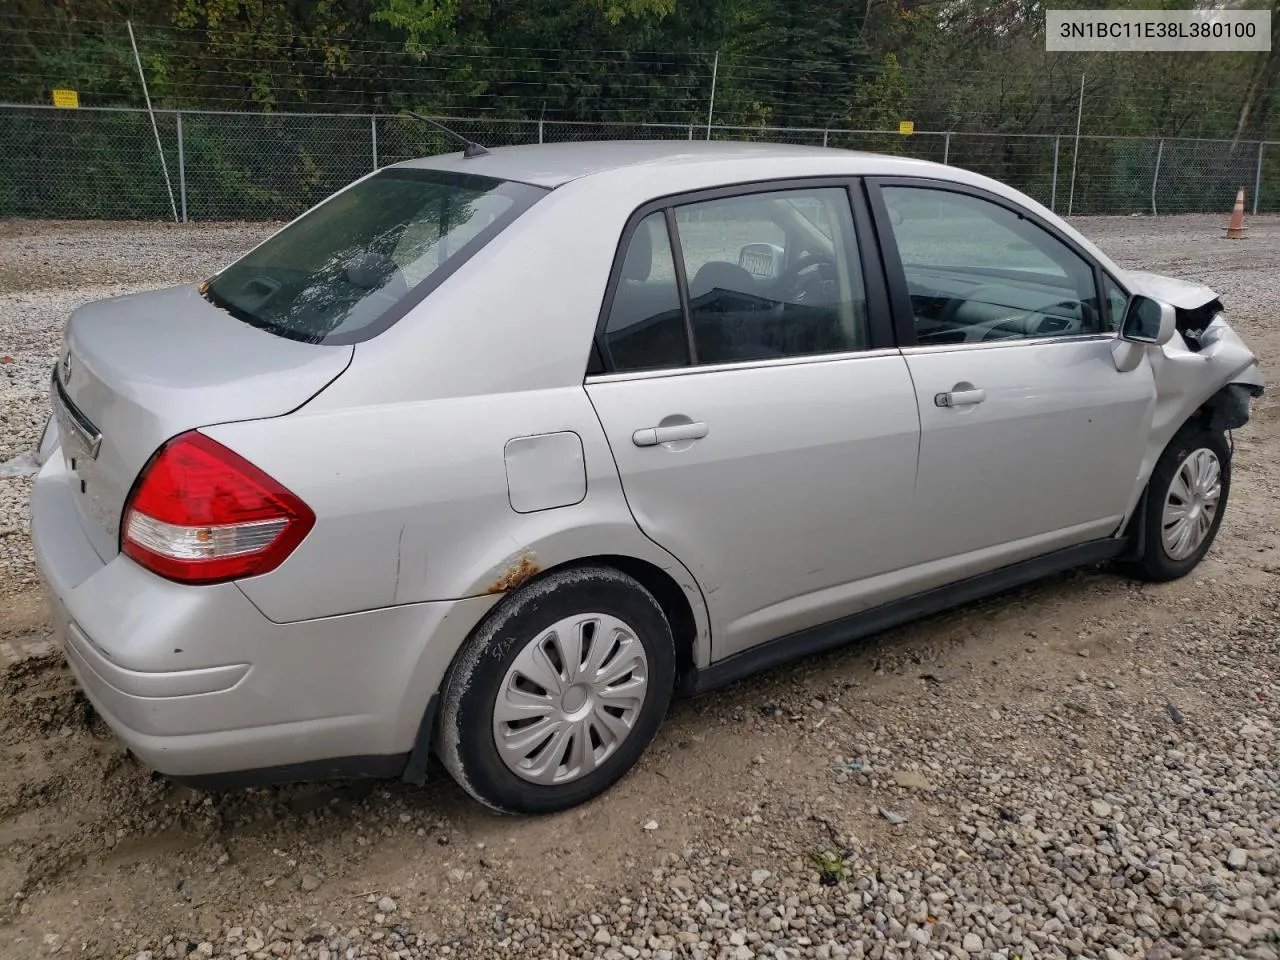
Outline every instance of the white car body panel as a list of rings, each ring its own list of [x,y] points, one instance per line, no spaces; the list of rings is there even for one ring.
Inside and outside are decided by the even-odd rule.
[[[867,613],[1070,547],[1119,543],[1154,465],[1176,430],[1225,387],[1262,388],[1254,356],[1220,315],[1191,343],[1180,334],[1159,348],[1109,335],[803,357],[639,374],[586,375],[593,338],[628,218],[655,199],[733,184],[877,176],[939,180],[980,189],[1019,205],[1067,237],[1123,286],[1192,312],[1217,298],[1208,287],[1121,268],[1074,228],[1013,188],[968,171],[905,158],[763,144],[656,142],[496,149],[478,158],[434,157],[402,166],[514,179],[551,189],[388,329],[351,347],[282,341],[212,307],[194,286],[81,308],[66,339],[77,358],[69,395],[101,429],[102,459],[89,487],[56,428],[45,437],[32,505],[33,540],[73,668],[101,713],[144,760],[164,772],[192,777],[318,763],[321,774],[412,769],[430,734],[432,707],[457,652],[507,594],[538,573],[575,563],[606,563],[654,574],[689,611],[679,639],[692,674],[756,657],[774,641]],[[147,458],[175,432],[194,428],[223,444],[292,492],[316,514],[316,524],[284,563],[265,574],[206,587],[166,581],[119,552],[116,527],[125,498]],[[637,447],[632,435],[677,416],[708,424],[702,439]],[[987,392],[978,406],[939,408],[933,397],[971,385]],[[86,496],[103,500],[101,524],[80,507]],[[238,379],[234,358],[253,351]]]
[[[1142,466],[1135,484],[1134,498],[1140,494],[1160,453],[1180,426],[1210,397],[1229,384],[1240,384],[1261,391],[1263,382],[1253,354],[1220,314],[1206,329],[1200,338],[1199,350],[1192,352],[1183,338],[1176,337],[1161,348],[1148,350],[1147,355],[1151,363],[1157,392],[1157,405],[1147,440]]]
[[[863,609],[867,605],[856,585],[871,577],[901,568],[909,562],[901,530],[910,523],[919,431],[910,377],[903,359],[895,350],[887,355],[808,358],[807,362],[769,362],[687,370],[675,375],[592,378],[586,388],[605,427],[632,513],[641,530],[687,564],[703,588],[711,621],[714,659],[723,658],[767,640]],[[708,423],[709,433],[703,439],[638,447],[632,433],[679,418]]]
[[[1139,293],[1161,300],[1181,309],[1195,309],[1217,298],[1217,294],[1210,288],[1204,285],[1188,281],[1143,271],[1126,270],[1121,274],[1131,293]]]
[[[694,595],[699,592],[688,572],[638,530],[627,506],[605,435],[581,385],[509,396],[469,396],[424,403],[330,411],[309,407],[288,418],[220,425],[203,431],[263,468],[327,518],[280,568],[265,576],[238,581],[237,586],[275,623],[349,613],[372,607],[504,593],[539,570],[598,554],[621,553],[656,565]],[[553,510],[518,513],[511,508],[504,454],[509,439],[541,432],[571,431],[581,439],[585,458],[586,496],[577,503]],[[397,448],[393,469],[388,469],[387,437],[413,438]],[[332,437],[346,438],[336,461]],[[319,581],[327,588],[318,594],[311,585]]]
[[[1022,559],[1015,545],[1040,536],[1051,550],[1116,533],[1127,512],[1155,405],[1155,387],[1149,362],[1122,374],[1112,361],[1110,336],[996,342],[980,346],[912,348],[905,352],[917,392],[922,427],[919,477],[907,538],[918,552],[910,559],[922,563],[983,550],[987,570]],[[973,387],[986,391],[983,402],[959,407],[937,407],[936,394]],[[968,575],[986,572],[976,567],[962,572]]]

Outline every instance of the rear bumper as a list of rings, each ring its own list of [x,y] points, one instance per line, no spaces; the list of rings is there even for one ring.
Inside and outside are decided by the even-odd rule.
[[[75,514],[70,476],[59,457],[52,457],[36,479],[31,506],[33,543],[52,613],[70,667],[100,715],[143,762],[162,773],[208,785],[250,783],[363,773],[398,776],[424,733],[424,717],[455,651],[497,597],[407,605],[320,619],[278,624],[267,619],[234,584],[191,587],[158,578],[121,555],[104,562],[94,551]]]

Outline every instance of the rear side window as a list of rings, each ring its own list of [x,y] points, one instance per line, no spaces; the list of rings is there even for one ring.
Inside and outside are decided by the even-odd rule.
[[[865,349],[868,344],[866,297],[856,251],[849,197],[843,188],[814,188],[751,194],[676,207],[675,215],[688,285],[689,311],[699,365],[849,352]]]
[[[655,211],[639,222],[627,243],[604,329],[604,345],[614,373],[857,352],[869,348],[867,300],[848,193],[843,186],[750,191],[739,195],[673,205],[670,210],[676,236],[668,234],[666,210]]]
[[[629,371],[683,366],[689,363],[688,338],[681,306],[670,242],[664,215],[658,211],[642,220],[629,241],[617,287],[605,327],[605,340],[616,371]]]
[[[205,297],[243,321],[289,339],[318,343],[357,343],[385,329],[547,192],[533,185],[442,171],[390,167],[342,191],[280,231],[214,277],[205,287]]]

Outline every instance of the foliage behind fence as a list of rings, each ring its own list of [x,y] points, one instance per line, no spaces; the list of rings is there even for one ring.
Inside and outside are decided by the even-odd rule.
[[[1061,213],[1100,214],[1226,212],[1244,186],[1250,210],[1280,212],[1280,143],[1177,139],[992,133],[865,131],[830,129],[448,118],[450,126],[490,146],[563,141],[670,138],[764,140],[877,151],[949,163],[1008,182]],[[164,149],[179,217],[194,220],[276,220],[290,218],[375,167],[454,149],[442,136],[410,118],[385,115],[164,111],[156,112],[157,131]],[[57,110],[27,106],[1,106],[0,111],[0,217],[170,219],[173,214],[148,114],[134,109]]]

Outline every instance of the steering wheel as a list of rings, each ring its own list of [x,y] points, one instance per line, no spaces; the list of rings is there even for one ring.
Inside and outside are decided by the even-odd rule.
[[[780,298],[786,304],[798,305],[835,301],[838,275],[834,259],[824,254],[808,253],[799,258],[780,275],[777,281]]]

